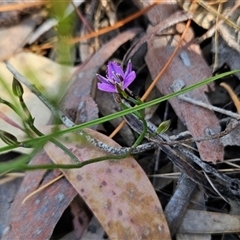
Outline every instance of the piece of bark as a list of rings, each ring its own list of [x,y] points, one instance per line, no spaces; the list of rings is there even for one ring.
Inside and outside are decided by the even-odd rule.
[[[183,216],[184,216],[191,199],[191,198],[194,193],[196,189],[197,184],[194,182],[184,174],[179,181],[174,193],[166,207],[164,212],[168,223],[171,235],[172,237],[176,233],[182,221]]]
[[[208,233],[212,234],[231,233],[236,233],[240,231],[240,216],[238,215],[232,215],[224,213],[212,212],[207,211],[191,210],[187,210],[180,227],[179,228],[178,232],[181,233],[189,233],[204,234]]]
[[[18,178],[11,181],[0,185],[0,211],[1,215],[0,220],[0,238],[3,236],[4,232],[8,231],[8,220],[9,212],[11,208],[11,205],[19,188],[21,184],[22,179]]]
[[[189,210],[197,210],[206,211],[206,207],[205,204],[206,202],[205,197],[205,193],[204,189],[200,187],[200,188],[198,187],[195,192],[191,199],[191,201],[189,205],[188,204],[188,208],[185,213],[186,214]],[[210,233],[206,234],[202,234],[200,235],[196,233],[188,233],[186,234],[177,232],[176,235],[176,239],[179,240],[193,240],[191,239],[200,240],[212,240],[211,235]],[[182,219],[181,220],[181,225],[185,216],[185,214]]]

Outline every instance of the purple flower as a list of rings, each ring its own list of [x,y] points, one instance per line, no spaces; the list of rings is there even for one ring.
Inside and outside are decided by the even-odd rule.
[[[129,61],[125,72],[123,70],[117,63],[113,62],[109,62],[107,66],[107,72],[106,77],[100,76],[102,75],[97,74],[97,77],[100,82],[98,84],[98,89],[102,91],[109,92],[118,92],[117,88],[118,89],[124,90],[125,89],[131,84],[136,77],[136,73],[132,70],[132,66],[131,61]],[[118,88],[115,86],[118,85]]]

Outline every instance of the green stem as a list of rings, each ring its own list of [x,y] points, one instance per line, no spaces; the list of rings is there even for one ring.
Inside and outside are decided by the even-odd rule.
[[[141,119],[143,123],[143,130],[141,134],[139,136],[135,142],[132,147],[133,148],[137,147],[142,141],[144,138],[147,132],[147,124],[146,120],[142,117]]]
[[[37,129],[34,124],[34,119],[31,114],[22,97],[19,97],[19,100],[22,107],[27,116],[27,117],[26,121],[29,126],[33,132],[37,134],[39,136],[44,136],[44,134]],[[58,147],[64,151],[74,162],[78,164],[79,162],[78,158],[66,147],[63,144],[57,140],[53,138],[49,140],[49,141],[53,143]]]
[[[137,139],[131,148],[132,149],[136,147],[141,143],[145,136],[147,132],[147,124],[144,117],[144,113],[141,111],[133,113],[135,115],[143,122],[143,130],[142,132]],[[142,103],[140,99],[137,100],[129,96],[128,96],[124,99],[126,99],[131,102],[138,105]],[[123,109],[126,109],[130,107],[126,105],[125,105],[121,100],[120,105],[121,105]]]
[[[60,142],[57,140],[53,138],[49,140],[51,142],[64,151],[74,162],[78,164],[79,163],[79,159],[65,146]],[[39,136],[43,136],[45,134],[41,133],[33,124],[29,127]]]
[[[41,170],[45,169],[49,170],[58,169],[66,169],[81,168],[85,166],[90,164],[99,162],[107,160],[111,160],[116,161],[114,160],[122,159],[130,155],[129,154],[128,152],[127,154],[121,155],[117,155],[100,157],[84,161],[85,162],[79,162],[79,160],[77,164],[48,164],[34,165],[20,164],[14,168],[10,169],[13,170],[22,170],[26,171],[35,170]]]

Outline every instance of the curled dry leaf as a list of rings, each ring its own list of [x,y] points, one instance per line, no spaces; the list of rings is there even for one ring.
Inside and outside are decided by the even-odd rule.
[[[204,28],[209,29],[216,24],[217,30],[221,36],[220,43],[224,40],[225,49],[218,49],[217,42],[212,42],[217,46],[213,47],[215,52],[217,49],[218,58],[222,58],[224,62],[225,57],[223,56],[222,51],[225,52],[231,51],[230,47],[239,53],[240,51],[239,43],[240,41],[240,36],[239,32],[240,20],[239,14],[240,14],[240,1],[230,1],[222,0],[214,1],[216,0],[210,1],[205,1],[199,0],[194,2],[182,0],[178,0],[179,3],[183,8],[185,10],[193,13],[193,20],[199,25]],[[215,63],[220,67],[222,66],[218,63]],[[232,68],[232,65],[228,65],[233,69],[238,69],[236,68]],[[228,64],[230,62],[225,62]]]
[[[182,8],[186,11],[191,12],[193,15],[193,17],[192,17],[195,22],[201,26],[206,29],[209,29],[215,22],[217,16],[213,13],[216,12],[218,12],[218,6],[224,2],[227,2],[224,0],[223,2],[222,0],[218,1],[214,0],[202,1],[195,1],[181,0],[177,0],[177,1]],[[213,12],[211,12],[202,6],[199,2],[203,2],[204,6],[209,7]],[[230,1],[233,2],[235,1]]]
[[[160,203],[150,182],[144,172],[134,159],[130,156],[120,160],[108,160],[91,164],[79,169],[74,169],[62,170],[65,176],[78,192],[88,205],[103,227],[111,239],[170,239],[169,231]],[[98,157],[106,156],[107,154],[103,151],[90,145],[79,136],[75,134],[69,134],[62,138],[64,144],[78,157],[79,161],[84,161]],[[44,147],[47,153],[56,164],[72,164],[71,159],[53,144],[49,143]],[[88,133],[109,145],[119,147],[113,140],[95,131],[88,129]]]

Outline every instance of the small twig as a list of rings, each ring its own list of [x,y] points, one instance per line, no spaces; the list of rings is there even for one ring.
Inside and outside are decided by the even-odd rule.
[[[179,134],[170,136],[170,140],[174,141],[183,139],[187,137],[191,137],[191,133],[189,131],[185,131],[180,133]]]
[[[45,189],[49,186],[57,181],[63,177],[65,176],[62,174],[52,180],[48,182],[42,186],[40,187],[36,190],[32,192],[23,199],[21,204],[23,204],[30,198],[41,191]]]
[[[227,91],[233,102],[237,110],[238,114],[240,114],[240,102],[237,95],[235,93],[229,85],[223,82],[219,85],[221,86]]]
[[[229,203],[229,202],[218,190],[215,186],[214,184],[205,171],[203,171],[203,173],[208,181],[209,183],[216,192],[225,202]]]
[[[234,118],[238,120],[240,120],[240,115],[236,113],[230,112],[232,111],[225,110],[221,108],[216,107],[206,103],[190,98],[185,95],[179,95],[178,98],[185,101],[195,105],[200,106],[213,111],[221,113]]]
[[[239,126],[239,121],[231,121],[231,125],[230,123],[225,130],[219,133],[209,136],[205,136],[197,138],[192,138],[181,140],[175,141],[171,141],[171,137],[165,134],[160,134],[162,139],[164,139],[162,141],[159,139],[154,139],[154,135],[155,137],[157,134],[157,127],[151,123],[152,122],[147,121],[148,130],[149,128],[151,131],[150,135],[152,135],[151,141],[158,143],[161,141],[161,144],[168,145],[172,145],[184,143],[189,142],[195,142],[208,141],[222,137],[228,134],[233,131],[233,130]],[[137,116],[133,115],[129,116],[125,116],[125,119],[127,119],[127,122],[130,123],[131,128],[132,128],[137,132],[139,132],[142,127],[142,121],[140,120],[138,120]],[[126,106],[130,106],[126,101],[122,100]],[[133,118],[137,119],[134,122]],[[183,134],[184,135],[188,133]]]
[[[172,141],[169,143],[167,142],[166,144],[179,144],[189,142],[195,142],[208,141],[220,138],[230,133],[239,126],[239,121],[238,121],[231,119],[230,123],[227,126],[225,130],[213,135],[209,136],[205,136],[197,138],[192,138],[181,140],[176,141]],[[165,144],[164,142],[162,143]]]
[[[240,115],[227,110],[222,109],[211,105],[198,100],[193,99],[187,96],[187,94],[180,94],[182,95],[178,95],[178,99],[180,99],[182,100],[198,106],[203,107],[212,111],[215,111],[229,116],[238,120],[240,120]],[[175,81],[174,81],[170,88],[173,92],[176,92],[184,88],[186,85],[184,81],[180,79],[179,79]]]

